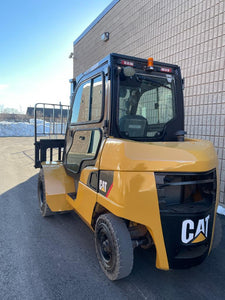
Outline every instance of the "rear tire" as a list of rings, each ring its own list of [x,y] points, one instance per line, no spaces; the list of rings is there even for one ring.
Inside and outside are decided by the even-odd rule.
[[[45,186],[44,173],[42,168],[39,173],[38,182],[38,197],[40,210],[43,217],[47,217],[53,215],[53,213],[50,209],[46,201],[46,197]]]
[[[129,275],[132,270],[133,266],[133,249],[130,235],[126,225],[124,221],[110,213],[108,213],[99,216],[96,223],[95,230],[95,240],[96,252],[99,263],[103,271],[107,277],[111,280],[117,280],[125,277]]]

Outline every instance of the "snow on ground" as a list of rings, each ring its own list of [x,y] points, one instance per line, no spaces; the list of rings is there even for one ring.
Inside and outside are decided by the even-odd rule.
[[[0,122],[0,137],[8,137],[12,136],[16,137],[21,136],[34,136],[34,120],[32,119],[31,118],[30,122],[12,122],[4,121]],[[44,122],[43,120],[37,120],[37,131],[38,135],[43,135],[43,133],[47,134],[52,133],[60,134],[62,130],[62,133],[65,133],[66,126],[64,123],[61,127],[61,124],[57,123]]]
[[[32,119],[31,118],[30,122],[10,122],[4,121],[0,122],[0,137],[7,137],[12,136],[16,137],[21,136],[34,136],[34,120]],[[62,128],[60,124],[55,124],[47,122],[44,123],[43,120],[37,120],[37,129],[38,135],[42,135],[43,134],[43,130],[45,130],[45,133],[48,134],[53,132],[53,126],[54,128],[54,132],[56,133],[60,133],[61,131],[65,132],[66,126],[64,123]],[[218,215],[219,214],[225,215],[225,209],[224,207],[219,205],[217,211]]]

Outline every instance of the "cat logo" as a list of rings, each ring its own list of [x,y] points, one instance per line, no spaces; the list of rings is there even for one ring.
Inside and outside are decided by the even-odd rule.
[[[209,214],[208,216],[202,219],[199,219],[197,225],[195,229],[195,225],[193,221],[189,219],[185,220],[182,222],[182,226],[181,239],[184,244],[193,243],[198,243],[203,241],[207,238],[208,232],[208,224],[210,216]]]
[[[102,192],[106,193],[107,189],[107,182],[102,180],[99,180],[99,188]]]

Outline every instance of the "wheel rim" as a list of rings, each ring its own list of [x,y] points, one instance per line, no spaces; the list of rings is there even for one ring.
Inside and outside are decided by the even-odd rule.
[[[115,253],[113,241],[109,230],[108,228],[105,224],[101,224],[97,232],[97,248],[100,259],[104,268],[109,271],[114,269],[115,264]]]

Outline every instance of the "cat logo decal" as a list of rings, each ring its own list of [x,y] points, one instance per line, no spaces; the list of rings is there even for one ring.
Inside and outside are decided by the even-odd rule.
[[[208,226],[210,215],[209,215],[206,217],[198,220],[196,227],[195,224],[191,219],[184,220],[182,223],[181,240],[184,244],[193,243],[191,244],[198,243],[203,241],[207,238],[208,232]]]

